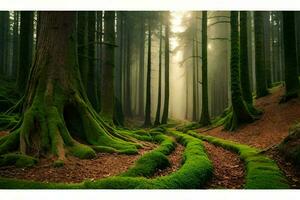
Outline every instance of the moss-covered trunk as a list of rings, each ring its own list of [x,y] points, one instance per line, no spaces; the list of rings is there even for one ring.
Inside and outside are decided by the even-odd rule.
[[[201,125],[205,126],[210,124],[210,119],[208,107],[208,80],[207,75],[208,77],[207,64],[207,11],[203,11],[202,14],[202,106],[200,122]]]
[[[292,98],[298,97],[298,95],[300,88],[298,76],[297,61],[296,45],[295,24],[295,13],[291,11],[284,11],[283,14],[283,30],[284,36],[283,34],[284,42],[285,72],[285,89],[286,89],[285,93],[284,100],[287,101]]]
[[[248,109],[248,107],[246,103],[243,99],[242,97],[241,88],[239,64],[240,55],[239,50],[239,37],[238,16],[238,12],[236,11],[232,11],[231,14],[231,64],[230,62],[231,70],[231,92],[232,106],[231,111],[228,115],[226,119],[224,128],[231,131],[235,130],[240,124],[249,122],[253,121],[253,118]]]
[[[13,151],[19,151],[23,154],[27,154],[35,156],[46,155],[52,155],[60,161],[65,159],[66,154],[70,154],[82,158],[90,158],[95,156],[95,150],[110,148],[117,151],[135,151],[137,145],[128,141],[132,140],[126,136],[121,135],[103,121],[92,107],[88,99],[80,77],[79,67],[77,62],[76,37],[76,12],[40,12],[40,25],[35,60],[29,76],[23,107],[22,118],[11,134],[4,138],[1,138],[0,147],[0,155]]]

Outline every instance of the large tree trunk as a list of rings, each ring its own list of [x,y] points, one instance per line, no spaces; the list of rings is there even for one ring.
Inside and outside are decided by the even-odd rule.
[[[37,156],[44,154],[54,155],[60,161],[65,159],[66,153],[82,158],[90,158],[95,156],[95,150],[102,150],[108,147],[114,151],[136,151],[136,144],[132,143],[132,139],[118,133],[104,122],[92,107],[88,99],[81,80],[77,61],[76,40],[76,12],[40,12],[40,26],[35,59],[30,75],[25,95],[25,100],[23,106],[23,114],[22,119],[10,135],[1,139],[0,146],[0,155],[15,150],[20,149],[21,153]],[[79,143],[76,139],[83,140],[85,144]]]
[[[283,99],[285,101],[287,101],[292,98],[298,97],[298,95],[300,88],[298,76],[297,61],[296,45],[295,24],[295,13],[291,11],[284,11],[283,14],[283,33],[284,41],[285,73],[285,84],[286,82],[285,89],[286,87],[285,95]]]
[[[208,106],[208,80],[207,75],[208,77],[207,64],[207,11],[203,11],[202,14],[202,106],[200,122],[201,125],[205,126],[210,124],[210,120]]]
[[[30,69],[32,62],[32,58],[33,38],[33,12],[29,11],[21,11],[21,15],[20,36],[20,52],[19,50],[20,55],[19,59],[20,59],[18,72],[17,83],[17,87],[20,93],[24,94],[23,93],[26,87],[26,85],[28,78]]]

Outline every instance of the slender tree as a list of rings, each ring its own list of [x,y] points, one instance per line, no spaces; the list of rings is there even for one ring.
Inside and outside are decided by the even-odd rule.
[[[248,23],[247,16],[247,11],[241,11],[240,14],[240,77],[241,83],[242,97],[247,104],[249,110],[253,115],[261,113],[253,106],[253,98],[250,83],[249,69],[248,54],[248,40],[247,21]]]
[[[16,77],[17,73],[17,70],[19,62],[19,13],[18,11],[14,11],[13,31],[13,49],[12,70],[12,77]]]
[[[156,116],[155,120],[154,125],[159,125],[160,123],[161,100],[161,82],[162,76],[161,78],[162,68],[161,70],[162,66],[162,23],[160,26],[159,47],[159,69],[158,76],[159,74],[158,83],[158,100],[157,107]]]
[[[249,111],[246,103],[243,99],[241,91],[240,75],[239,68],[240,57],[239,48],[239,38],[238,15],[238,11],[231,11],[230,23],[231,27],[231,58],[230,62],[231,72],[231,95],[232,103],[231,112],[229,113],[225,122],[224,128],[227,130],[234,131],[241,123],[245,123],[252,122],[253,118]]]
[[[255,72],[256,78],[256,96],[257,98],[265,96],[269,93],[267,89],[266,74],[266,69],[264,57],[264,32],[263,19],[264,19],[262,11],[255,11],[254,14],[255,34],[255,66],[256,74]]]
[[[147,72],[146,89],[146,98],[145,113],[145,117],[144,126],[147,127],[151,126],[151,35],[152,37],[151,22],[149,18],[148,21],[148,49],[147,66]]]
[[[207,65],[207,11],[203,11],[202,14],[202,108],[200,122],[201,125],[205,126],[210,124],[210,119],[208,107],[208,90]]]
[[[170,93],[169,78],[169,41],[169,34],[170,30],[169,23],[169,17],[170,13],[168,12],[166,12],[165,25],[165,43],[164,47],[165,49],[164,54],[165,52],[165,87],[164,102],[164,106],[162,118],[161,123],[163,124],[167,124],[168,120],[169,108],[169,97]]]
[[[145,94],[144,90],[145,86],[144,75],[144,71],[145,63],[144,65],[145,55],[145,20],[143,15],[141,15],[140,23],[140,27],[139,44],[139,110],[139,116],[142,117],[144,116],[144,106]]]
[[[103,60],[101,84],[101,103],[102,107],[101,110],[101,114],[110,119],[112,119],[114,111],[114,69],[115,65],[114,60],[115,36],[115,30],[114,32],[115,24],[115,12],[113,11],[105,11],[104,16],[104,43]]]
[[[30,73],[30,78],[26,89],[21,120],[18,124],[7,137],[1,139],[0,150],[0,155],[12,151],[20,150],[22,154],[32,155],[36,156],[49,154],[54,156],[59,163],[63,162],[67,150],[69,154],[82,158],[91,158],[95,156],[95,151],[103,149],[104,145],[116,150],[121,150],[136,149],[135,144],[123,140],[131,141],[129,137],[121,134],[105,123],[93,108],[88,99],[80,77],[79,68],[77,61],[76,38],[76,12],[40,12],[40,22],[39,35],[37,43],[36,58]],[[84,144],[77,141],[73,138],[79,138]]]
[[[298,97],[298,95],[300,88],[298,76],[297,61],[296,45],[295,24],[295,13],[291,11],[284,11],[283,14],[283,33],[284,41],[285,73],[285,97],[284,95],[283,101],[287,101],[293,98]]]
[[[9,39],[8,41],[9,33],[9,12],[7,11],[0,11],[0,74],[5,75],[6,75],[6,71],[8,67],[8,45]]]

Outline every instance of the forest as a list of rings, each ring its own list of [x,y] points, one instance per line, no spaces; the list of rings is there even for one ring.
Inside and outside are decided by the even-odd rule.
[[[0,189],[295,189],[300,188],[300,41],[300,12],[292,11],[112,11],[0,11]]]

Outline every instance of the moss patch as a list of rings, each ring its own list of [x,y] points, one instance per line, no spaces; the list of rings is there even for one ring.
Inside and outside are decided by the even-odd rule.
[[[37,163],[37,159],[34,158],[29,156],[17,153],[8,153],[10,154],[5,154],[0,156],[0,166],[15,165],[17,167],[28,167],[32,166]]]

